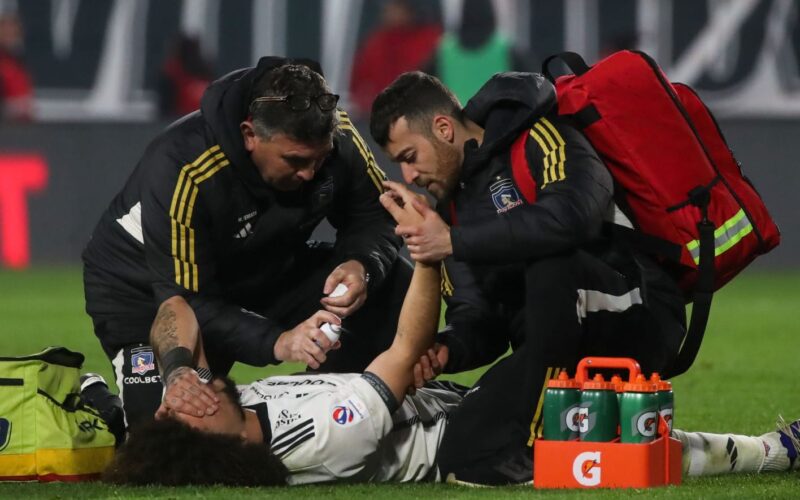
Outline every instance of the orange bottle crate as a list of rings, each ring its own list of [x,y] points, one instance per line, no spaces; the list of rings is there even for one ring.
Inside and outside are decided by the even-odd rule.
[[[539,439],[534,442],[534,488],[641,488],[681,483],[682,447],[679,441],[669,437],[669,429],[663,418],[659,417],[659,438],[652,442],[644,444],[623,444],[617,440],[609,442],[555,441]],[[638,363],[631,358],[605,358],[595,357],[583,359],[578,366],[576,378],[581,383],[587,379],[588,370],[595,368],[623,368],[629,370],[629,380],[633,380],[641,372]]]

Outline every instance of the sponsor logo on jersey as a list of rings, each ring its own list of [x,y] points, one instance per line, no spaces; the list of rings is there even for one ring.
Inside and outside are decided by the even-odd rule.
[[[498,214],[504,213],[524,203],[512,181],[508,179],[501,179],[490,185],[490,190],[491,198]]]
[[[132,376],[123,378],[123,384],[142,384],[161,383],[161,377],[158,375],[154,375],[152,376]]]
[[[573,476],[578,483],[584,486],[597,486],[601,481],[601,452],[597,451],[587,451],[576,456],[572,468]]]
[[[317,385],[325,385],[336,386],[337,384],[317,378],[312,379],[286,380],[267,380],[264,385],[271,386],[290,386],[294,387],[310,385],[314,386]]]
[[[346,425],[353,422],[354,416],[354,411],[350,408],[346,406],[335,406],[332,413],[333,420],[337,423],[341,425]]]
[[[366,405],[360,398],[355,395],[351,395],[346,399],[337,403],[333,408],[332,417],[339,425],[346,425],[356,423],[364,419],[368,416],[368,410]]]
[[[152,350],[149,347],[142,350],[131,350],[131,369],[134,374],[142,375],[150,371],[155,370],[154,357]]]
[[[0,452],[7,447],[10,441],[11,433],[12,428],[11,421],[5,418],[0,418]]]
[[[285,409],[280,412],[278,416],[275,420],[276,428],[283,426],[289,425],[300,419],[301,415],[297,413],[292,413]]]

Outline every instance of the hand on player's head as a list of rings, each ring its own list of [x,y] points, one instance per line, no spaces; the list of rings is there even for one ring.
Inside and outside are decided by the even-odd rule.
[[[425,212],[432,210],[423,196],[413,192],[402,184],[391,181],[384,181],[383,184],[387,190],[381,195],[380,200],[382,204],[395,220],[398,225],[413,225],[423,223]]]
[[[241,435],[243,430],[244,416],[234,382],[228,378],[216,377],[207,385],[218,397],[219,401],[216,411],[212,414],[204,414],[200,415],[174,408],[169,399],[166,399],[155,415],[157,419],[170,418],[184,423],[201,431],[222,434]]]

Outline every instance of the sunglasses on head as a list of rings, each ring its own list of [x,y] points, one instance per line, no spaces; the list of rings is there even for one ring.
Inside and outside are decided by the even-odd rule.
[[[251,110],[257,103],[264,102],[284,102],[294,111],[304,111],[309,109],[313,101],[321,111],[329,111],[335,109],[339,99],[339,95],[333,94],[321,94],[316,96],[302,95],[272,96],[267,96],[255,98],[251,103]]]

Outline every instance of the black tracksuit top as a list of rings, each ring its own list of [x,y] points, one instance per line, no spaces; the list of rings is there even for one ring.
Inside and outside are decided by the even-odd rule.
[[[139,307],[144,315],[153,314],[158,304],[170,296],[183,295],[193,307],[203,332],[226,332],[223,340],[236,360],[257,365],[275,362],[273,348],[276,338],[288,327],[242,309],[293,263],[296,250],[304,245],[316,226],[325,218],[338,230],[334,250],[343,260],[354,259],[362,261],[370,275],[370,289],[380,285],[397,256],[400,240],[393,234],[394,222],[378,201],[385,175],[377,165],[372,154],[344,112],[338,111],[342,134],[334,137],[334,150],[312,180],[295,193],[279,193],[264,183],[244,148],[239,124],[247,115],[251,86],[260,73],[286,61],[280,58],[262,58],[257,67],[236,71],[213,83],[203,96],[201,109],[173,123],[150,144],[121,192],[114,198],[98,224],[83,255],[85,266],[103,277],[114,293],[101,304],[87,304],[87,312],[107,314]],[[147,342],[147,332],[126,341]]]
[[[463,111],[467,117],[485,129],[481,147],[474,141],[467,142],[458,186],[451,199],[439,204],[437,210],[451,226],[453,254],[443,262],[442,294],[448,306],[446,313],[447,327],[438,335],[438,341],[447,344],[450,350],[447,372],[455,372],[488,364],[523,339],[520,310],[524,304],[525,289],[523,271],[524,262],[584,247],[600,238],[603,219],[613,205],[613,182],[610,174],[582,133],[560,119],[554,111],[555,93],[553,86],[538,74],[510,72],[494,75],[469,102]],[[525,146],[528,163],[536,183],[536,203],[526,204],[513,180],[510,159],[510,145],[526,129],[529,133]]]

